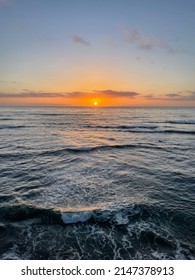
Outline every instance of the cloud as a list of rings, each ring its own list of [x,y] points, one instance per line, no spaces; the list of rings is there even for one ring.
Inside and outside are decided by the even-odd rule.
[[[136,92],[126,91],[120,91],[106,90],[103,90],[99,91],[94,91],[102,95],[106,95],[108,97],[126,97],[133,98],[139,96],[140,94]]]
[[[26,89],[23,89],[22,92],[16,93],[0,93],[0,99],[1,97],[12,98],[27,98],[31,97],[41,98],[45,97],[54,98],[58,97],[65,98],[80,98],[88,96],[89,97],[97,97],[97,96],[117,98],[124,97],[130,98],[134,98],[140,95],[140,94],[136,92],[126,91],[103,90],[96,90],[88,92],[82,92],[78,91],[72,92],[63,92],[65,93],[57,92],[43,92],[41,91],[37,92]]]
[[[170,94],[166,94],[166,96],[172,98],[176,98],[180,97],[180,94],[178,93],[168,93]]]
[[[41,97],[61,97],[65,95],[63,93],[47,92],[36,92],[24,89],[24,90],[21,91],[23,92],[15,93],[6,93],[0,92],[0,98],[23,98],[36,97],[40,98]]]
[[[143,95],[142,98],[150,100],[161,100],[178,101],[195,101],[195,91],[181,91],[183,92],[169,93],[162,95],[158,95],[158,96],[153,94]]]
[[[167,52],[171,54],[175,54],[183,52],[185,52],[185,49],[181,47],[176,47],[172,48],[174,47],[168,47],[168,45],[166,49],[167,51]]]
[[[134,43],[140,48],[144,50],[149,50],[153,49],[154,45],[152,39],[150,37],[144,36],[136,29],[131,30],[131,31],[125,28],[123,31],[123,34],[126,39],[129,43]]]
[[[175,98],[178,100],[183,101],[195,101],[195,91],[187,91],[183,92],[177,95],[179,96]]]
[[[90,46],[90,42],[85,40],[85,39],[77,35],[72,35],[72,40],[76,43],[81,44],[86,46]]]
[[[170,99],[180,101],[195,101],[195,91],[182,91],[184,92],[172,93],[171,93],[164,95]]]
[[[134,29],[130,30],[128,28],[124,27],[122,27],[122,32],[123,36],[127,42],[132,43],[130,44],[135,44],[138,48],[143,50],[148,51],[155,49],[162,49],[166,52],[170,54],[174,54],[182,52],[184,52],[184,49],[181,47],[175,47],[171,46],[168,42],[164,41],[163,39],[158,36],[151,34],[153,35],[146,35],[141,33],[138,29]]]
[[[23,98],[36,97],[40,98],[41,97],[65,97],[67,96],[63,93],[47,92],[36,92],[24,89],[22,90],[24,91],[17,93],[0,93],[0,99],[1,97],[8,98]]]
[[[154,99],[154,95],[152,94],[147,94],[149,95],[144,95],[143,98],[146,99]]]
[[[93,98],[97,97],[116,98],[123,98],[123,97],[131,99],[137,98],[147,100],[155,100],[178,101],[195,101],[195,91],[189,91],[191,90],[185,91],[172,93],[168,93],[160,95],[155,94],[151,93],[144,95],[140,93],[132,91],[117,91],[108,89],[106,90],[96,90],[85,92],[80,91],[66,92],[47,92],[37,91],[39,92],[29,90],[27,89],[23,89],[22,92],[16,93],[4,93],[0,92],[0,98],[66,98],[64,99],[71,98],[77,98],[88,97]]]

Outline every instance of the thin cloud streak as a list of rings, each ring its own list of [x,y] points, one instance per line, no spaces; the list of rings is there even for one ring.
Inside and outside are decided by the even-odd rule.
[[[180,97],[180,94],[178,93],[169,93],[171,94],[166,94],[166,96],[172,98],[176,98]]]
[[[22,98],[37,97],[37,98],[44,97],[59,97],[64,96],[63,94],[59,93],[54,93],[38,92],[22,92],[20,93],[0,93],[0,98]]]
[[[85,40],[85,39],[77,35],[72,35],[72,38],[73,42],[83,45],[88,46],[90,46],[90,42]]]
[[[144,95],[140,93],[132,91],[118,91],[107,89],[109,90],[95,90],[88,92],[82,92],[78,91],[72,92],[44,92],[40,91],[38,92],[32,91],[25,89],[22,90],[24,91],[17,93],[6,93],[0,92],[0,98],[63,98],[67,99],[72,98],[84,98],[88,97],[93,98],[97,97],[116,98],[127,98],[132,99],[136,98],[144,100],[156,100],[179,101],[195,101],[195,91],[185,91],[173,93],[169,93],[162,95],[158,96],[154,94],[150,94]]]
[[[126,28],[123,30],[123,34],[126,40],[130,43],[134,43],[140,48],[144,50],[150,50],[154,48],[154,44],[152,39],[149,37],[144,36],[136,29],[134,29],[131,31]]]
[[[184,52],[184,49],[180,47],[173,47],[171,46],[161,38],[157,36],[153,35],[144,35],[137,29],[136,28],[131,30],[123,26],[122,31],[123,36],[128,43],[135,44],[138,48],[146,51],[150,51],[154,49],[161,49],[165,51],[170,54],[174,54],[182,52]]]
[[[78,92],[80,91],[70,92],[59,93],[55,92],[38,92],[32,91],[25,89],[23,89],[23,91],[19,93],[0,93],[0,99],[1,97],[14,98],[19,98],[38,97],[36,98],[43,97],[48,97],[52,98],[56,97],[71,98],[80,98],[88,96],[89,97],[94,97],[98,95],[99,95],[112,98],[118,98],[122,97],[135,98],[135,97],[140,95],[139,93],[133,92],[106,90],[98,90],[100,91],[95,90],[90,92]]]
[[[134,98],[140,95],[140,94],[136,92],[126,91],[120,91],[106,90],[102,90],[100,91],[94,91],[96,92],[107,96],[108,97],[125,97]]]
[[[176,94],[169,94],[170,98],[171,97],[171,95],[173,100],[184,101],[195,101],[195,91],[189,91],[185,92]]]
[[[150,100],[159,100],[176,101],[195,101],[195,91],[184,91],[182,92],[174,93],[170,93],[158,96],[156,96],[153,94],[143,95],[142,98]]]

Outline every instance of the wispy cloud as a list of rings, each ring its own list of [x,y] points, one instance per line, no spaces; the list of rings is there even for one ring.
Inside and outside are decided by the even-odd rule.
[[[165,95],[169,98],[177,98],[181,96],[179,93],[170,93]]]
[[[144,36],[136,29],[130,30],[129,31],[126,27],[123,31],[123,34],[126,40],[130,43],[134,43],[140,48],[144,50],[150,50],[154,48],[154,43],[152,39],[150,37]]]
[[[140,94],[136,92],[126,91],[115,91],[108,89],[110,90],[106,90],[96,91],[95,92],[100,94],[102,95],[106,95],[108,97],[123,97],[134,98],[140,95]]]
[[[26,89],[23,89],[21,92],[17,93],[0,93],[0,99],[1,97],[12,98],[25,98],[34,97],[38,98],[42,97],[52,98],[56,97],[67,98],[80,98],[88,96],[89,97],[93,97],[97,96],[114,98],[125,97],[130,98],[134,98],[140,95],[140,94],[136,92],[126,91],[116,91],[108,89],[109,90],[95,90],[87,92],[82,92],[78,91],[72,92],[45,92],[39,91],[37,92]]]
[[[182,92],[176,93],[172,93],[166,94],[166,97],[176,100],[181,101],[195,101],[195,91],[184,91]]]
[[[177,92],[173,93],[169,93],[161,95],[150,94],[146,95],[142,95],[142,98],[150,100],[161,100],[178,101],[195,101],[195,91],[189,91],[189,90],[187,91]]]
[[[170,54],[175,54],[181,52],[185,51],[184,50],[182,47],[176,46],[172,46],[167,42],[158,36],[152,34],[150,35],[143,34],[137,29],[136,28],[131,30],[126,27],[123,26],[122,31],[123,36],[128,43],[135,44],[138,48],[143,50],[148,51],[159,48]]]
[[[90,42],[84,39],[84,38],[77,35],[72,35],[72,38],[73,42],[87,46],[90,46]]]
[[[145,99],[154,99],[155,98],[153,94],[149,94],[141,96]]]
[[[40,98],[41,97],[60,97],[64,96],[63,94],[59,93],[40,92],[26,91],[27,92],[13,93],[0,93],[0,99],[1,97],[6,98],[23,98],[36,97]]]
[[[132,99],[137,98],[147,100],[156,100],[179,101],[195,101],[195,91],[190,91],[190,90],[172,93],[168,93],[159,95],[151,93],[145,95],[137,92],[131,91],[119,91],[107,89],[108,90],[96,90],[84,92],[80,91],[66,92],[52,92],[32,91],[27,89],[23,89],[21,92],[17,93],[6,93],[0,92],[0,98],[66,98],[64,99],[75,98],[89,97],[96,98],[94,97],[118,98],[127,98]]]

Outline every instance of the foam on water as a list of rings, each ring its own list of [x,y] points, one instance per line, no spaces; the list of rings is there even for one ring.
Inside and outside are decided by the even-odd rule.
[[[194,208],[195,197],[194,189],[195,179],[193,170],[195,154],[194,127],[195,111],[191,109],[166,109],[100,108],[95,110],[88,108],[1,108],[0,121],[0,128],[4,133],[0,139],[0,182],[1,190],[0,199],[1,203],[0,212],[0,258],[7,259],[193,259],[195,255]]]
[[[4,260],[21,260],[21,259],[17,252],[17,248],[18,247],[14,246],[13,247],[2,255],[1,259]]]
[[[167,228],[161,221],[163,221],[163,216],[160,217],[160,213],[158,208],[141,205],[134,205],[117,209],[85,211],[79,212],[55,212],[52,210],[33,209],[29,210],[22,209],[30,216],[24,215],[19,227],[15,225],[9,230],[17,236],[14,246],[11,246],[6,252],[2,254],[1,258],[6,259],[24,259],[42,257],[40,258],[75,259],[170,259],[193,259],[194,257],[184,245],[176,237],[172,231]],[[36,211],[36,215],[31,215],[30,210],[34,212]],[[54,257],[53,253],[54,247],[56,253]]]
[[[69,213],[62,213],[61,216],[62,219],[65,224],[73,224],[81,222],[86,222],[92,217],[93,213],[92,211],[90,212],[85,212]]]

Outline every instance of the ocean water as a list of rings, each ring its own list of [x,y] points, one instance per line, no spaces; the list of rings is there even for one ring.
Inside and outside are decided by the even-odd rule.
[[[91,108],[19,107],[0,107],[0,259],[139,259],[195,259],[195,108]]]

